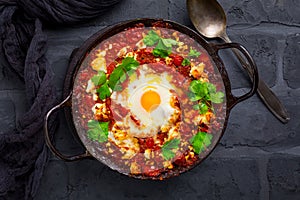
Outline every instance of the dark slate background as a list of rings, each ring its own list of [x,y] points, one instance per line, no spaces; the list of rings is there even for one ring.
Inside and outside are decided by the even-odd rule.
[[[66,163],[52,156],[44,174],[41,185],[35,199],[39,200],[68,199],[223,199],[280,199],[300,199],[300,45],[300,0],[219,0],[220,4],[226,9],[228,25],[228,33],[233,41],[241,43],[250,51],[258,66],[260,75],[284,103],[290,113],[291,121],[285,125],[280,123],[266,108],[257,96],[239,104],[232,110],[226,132],[220,143],[208,159],[194,169],[177,177],[162,181],[145,181],[133,179],[119,174],[111,170],[96,160],[86,160],[70,163]],[[145,17],[169,19],[193,28],[186,11],[185,0],[149,0],[145,1],[137,0],[124,0],[109,12],[90,22],[69,27],[44,27],[49,39],[47,56],[55,73],[54,84],[58,87],[57,91],[60,97],[71,51],[82,44],[84,40],[99,30],[111,24],[124,20]],[[23,83],[11,72],[3,71],[6,66],[4,62],[0,62],[0,126],[2,130],[14,127],[18,117],[24,113],[26,106]],[[248,82],[232,54],[226,51],[221,52],[232,81],[232,87],[235,94],[241,94],[247,90]],[[60,112],[59,117],[60,124],[56,139],[57,146],[65,153],[76,153],[82,150],[78,142],[74,141],[72,134],[69,130],[64,115]]]

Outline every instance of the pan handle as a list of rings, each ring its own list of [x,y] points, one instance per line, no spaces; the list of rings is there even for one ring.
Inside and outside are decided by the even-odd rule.
[[[233,48],[238,50],[239,51],[244,55],[248,62],[251,69],[251,75],[249,74],[247,75],[251,76],[252,83],[253,83],[251,88],[250,91],[245,94],[241,96],[235,96],[230,92],[228,100],[228,107],[230,111],[236,104],[249,98],[255,94],[257,90],[259,77],[257,67],[255,62],[250,54],[246,49],[245,47],[238,43],[224,43],[222,44],[215,44],[214,47],[216,49],[216,53],[217,52],[221,49]]]
[[[48,112],[45,117],[44,126],[44,130],[46,143],[49,148],[53,154],[54,154],[61,159],[65,161],[73,161],[80,160],[86,158],[91,158],[92,156],[87,150],[83,153],[78,155],[69,156],[71,155],[65,155],[59,152],[59,151],[54,145],[51,140],[49,133],[48,126],[49,119],[52,114],[56,111],[62,108],[67,106],[71,106],[71,101],[72,91],[62,102],[54,107],[50,110]]]

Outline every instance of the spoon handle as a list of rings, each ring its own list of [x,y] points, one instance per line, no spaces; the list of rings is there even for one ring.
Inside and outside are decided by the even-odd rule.
[[[261,99],[267,107],[273,114],[275,116],[283,123],[287,123],[290,119],[289,115],[286,109],[278,98],[262,79],[259,79],[258,83],[258,87],[257,91]],[[253,72],[250,66],[249,65],[242,56],[238,50],[234,49],[233,50],[233,51],[243,67],[244,67],[250,76],[251,78],[253,73]],[[225,32],[221,37],[225,42],[230,43],[231,41]]]

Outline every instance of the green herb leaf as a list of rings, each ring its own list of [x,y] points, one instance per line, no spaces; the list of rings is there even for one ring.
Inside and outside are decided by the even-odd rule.
[[[169,52],[166,50],[160,49],[156,49],[156,47],[153,51],[153,55],[157,57],[160,57],[165,58],[169,56],[170,52]]]
[[[153,55],[157,57],[159,57],[166,58],[171,52],[163,43],[161,39],[159,40],[157,45],[153,51]]]
[[[122,62],[118,67],[120,67],[124,68],[126,72],[130,71],[131,70],[136,70],[139,65],[139,62],[137,61],[132,57],[128,57],[124,58]]]
[[[184,58],[181,64],[183,66],[187,66],[191,64],[190,61],[186,58]]]
[[[197,104],[193,106],[194,111],[195,110],[199,110],[200,115],[201,114],[205,114],[209,109],[209,107],[205,104],[207,103],[199,103],[201,104]]]
[[[194,152],[198,154],[199,154],[212,143],[211,142],[213,136],[210,134],[203,132],[198,132],[197,134],[193,136],[190,140],[191,145],[192,144]]]
[[[203,98],[207,95],[209,91],[207,85],[207,83],[206,82],[202,82],[199,80],[193,80],[190,85],[190,91],[194,93],[198,98]]]
[[[162,154],[164,158],[164,159],[169,160],[175,157],[175,153],[174,151],[179,148],[180,140],[178,139],[173,139],[171,140],[166,142],[162,147]]]
[[[105,84],[104,84],[99,88],[97,90],[98,95],[99,93],[99,97],[102,101],[103,100],[107,98],[110,97],[111,93],[107,84],[106,82]]]
[[[187,94],[191,101],[200,101],[199,105],[195,105],[194,108],[195,109],[199,110],[200,114],[205,114],[209,109],[213,111],[214,110],[211,103],[222,103],[225,96],[223,92],[217,92],[216,86],[214,84],[206,82],[203,82],[199,80],[193,80],[190,84],[189,91],[190,89],[191,93]]]
[[[93,141],[97,141],[101,143],[106,142],[108,138],[108,128],[109,122],[100,122],[95,120],[91,120],[89,121],[88,122],[88,128],[89,128],[87,132],[88,136],[88,138],[92,140]]]
[[[166,48],[171,49],[173,45],[177,45],[177,41],[169,38],[166,39],[162,38],[161,39],[162,42]]]
[[[190,51],[188,55],[188,56],[193,57],[197,57],[201,55],[201,53],[196,50],[195,50],[191,47],[190,46]]]
[[[192,102],[200,100],[202,97],[194,93],[190,92],[189,94],[188,92],[188,96],[189,98]]]
[[[115,91],[119,91],[120,90],[120,86],[116,86],[118,82],[124,82],[126,79],[126,72],[128,72],[132,70],[136,70],[139,65],[139,62],[137,61],[132,57],[128,57],[124,58],[121,64],[115,68],[111,74],[109,79],[108,84],[111,89]]]
[[[160,38],[160,37],[155,31],[151,30],[150,30],[143,40],[144,44],[147,46],[152,46],[156,44]]]
[[[208,106],[204,103],[201,103],[199,107],[199,112],[200,114],[204,114],[209,110]]]
[[[214,103],[222,103],[224,98],[224,93],[222,92],[216,92],[218,93],[214,93],[210,94],[210,100]]]
[[[208,88],[208,90],[210,94],[215,93],[216,93],[216,86],[211,83],[205,83],[207,88]]]
[[[170,50],[170,47],[165,46],[165,45],[162,40],[161,38],[158,42],[157,47],[156,45],[155,49],[167,50]]]
[[[106,80],[106,75],[104,71],[98,71],[98,74],[93,76],[91,79],[91,80],[94,84],[96,86],[101,85],[105,83],[107,79]]]
[[[118,82],[121,76],[122,77],[125,73],[125,72],[122,67],[118,67],[120,66],[116,67],[110,75],[110,77],[108,83],[109,87],[113,90],[115,90],[115,87]]]
[[[172,50],[172,46],[177,45],[177,41],[170,38],[162,38],[154,31],[152,30],[148,32],[148,33],[143,40],[146,46],[153,46],[156,44],[157,44],[153,51],[153,55],[157,57],[160,57],[165,58],[170,55]]]

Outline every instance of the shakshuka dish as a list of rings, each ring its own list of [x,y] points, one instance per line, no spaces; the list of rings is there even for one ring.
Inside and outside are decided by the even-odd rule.
[[[214,145],[222,130],[226,113],[225,91],[221,76],[205,49],[192,38],[185,34],[168,27],[167,25],[155,24],[151,27],[146,27],[142,23],[122,31],[100,42],[88,53],[82,62],[75,80],[72,99],[72,110],[76,128],[81,139],[86,145],[89,152],[96,158],[113,169],[125,174],[136,177],[160,179],[186,171],[187,168],[191,168],[208,154]]]

